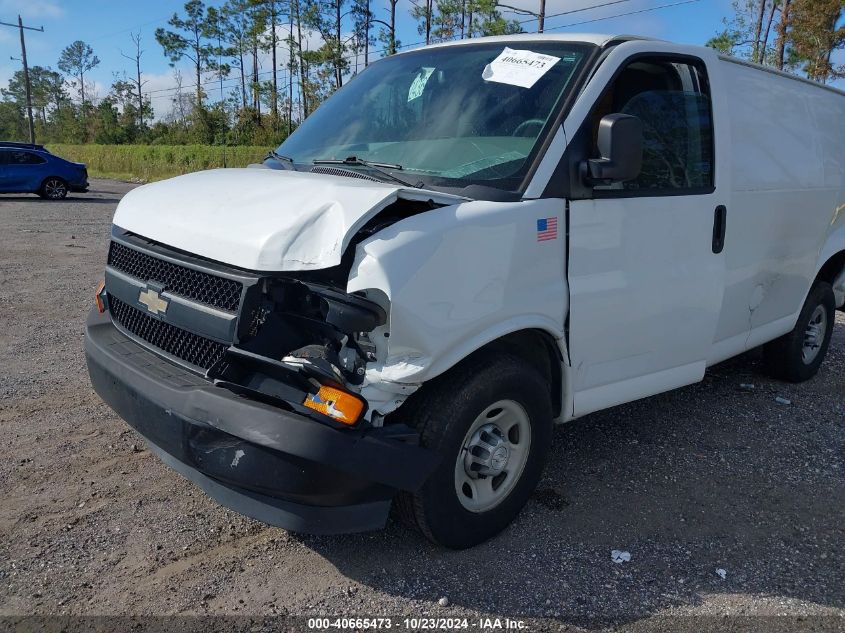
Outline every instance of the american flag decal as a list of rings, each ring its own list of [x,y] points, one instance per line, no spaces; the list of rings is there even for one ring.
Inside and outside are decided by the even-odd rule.
[[[557,239],[557,235],[558,225],[556,217],[537,219],[537,240],[538,242]]]

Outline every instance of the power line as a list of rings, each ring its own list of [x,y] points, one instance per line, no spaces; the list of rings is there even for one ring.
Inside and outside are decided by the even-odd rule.
[[[552,18],[591,10],[624,3],[632,0],[612,0],[610,1],[582,8],[569,10],[553,14],[548,14],[543,16],[545,21]],[[533,17],[520,21],[519,20],[519,25],[539,20],[539,16],[533,14]]]
[[[611,16],[558,26],[545,30],[552,30],[566,28],[588,24],[606,20],[649,12],[684,5],[700,2],[702,0],[683,0],[683,1],[666,4],[634,11],[627,12]]]
[[[95,42],[128,32],[132,32],[142,27],[160,23],[170,18],[172,14],[161,18],[145,22],[137,25],[97,36],[88,40],[90,42]]]

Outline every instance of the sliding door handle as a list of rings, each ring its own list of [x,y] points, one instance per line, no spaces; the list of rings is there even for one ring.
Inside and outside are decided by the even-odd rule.
[[[712,241],[712,252],[717,255],[723,251],[725,243],[727,212],[726,206],[720,205],[715,208]]]

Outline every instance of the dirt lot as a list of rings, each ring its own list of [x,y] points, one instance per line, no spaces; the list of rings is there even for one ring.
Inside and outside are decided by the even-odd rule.
[[[831,616],[787,621],[841,629],[845,624],[845,323],[841,312],[827,362],[816,379],[800,387],[771,381],[759,374],[759,357],[753,353],[712,369],[702,384],[587,417],[556,431],[551,459],[540,489],[515,524],[500,537],[469,552],[445,552],[393,522],[384,532],[329,538],[296,536],[224,510],[146,451],[143,441],[100,401],[88,385],[82,349],[84,319],[104,264],[110,220],[118,200],[131,186],[111,181],[93,181],[93,192],[54,204],[31,197],[0,197],[0,451],[0,615],[49,614],[216,614],[270,616],[278,614],[504,616],[529,620],[532,629],[621,627],[643,630],[675,628],[684,616],[760,615]],[[612,549],[630,551],[630,562],[614,564]],[[778,395],[792,400],[790,406],[775,402]],[[740,389],[741,383],[754,383],[753,392]]]

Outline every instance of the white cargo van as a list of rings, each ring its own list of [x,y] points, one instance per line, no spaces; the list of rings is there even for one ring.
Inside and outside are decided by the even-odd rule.
[[[694,47],[637,38],[588,35],[525,35],[464,41],[426,48],[378,60],[320,107],[259,167],[201,172],[134,189],[116,211],[104,283],[87,326],[86,350],[92,383],[103,399],[148,440],[151,450],[221,503],[265,522],[301,532],[334,533],[379,528],[393,505],[429,538],[448,547],[467,547],[498,533],[519,512],[539,480],[555,423],[699,381],[709,366],[763,344],[767,366],[775,377],[797,382],[813,377],[826,354],[837,310],[845,305],[845,99],[839,91]]]

